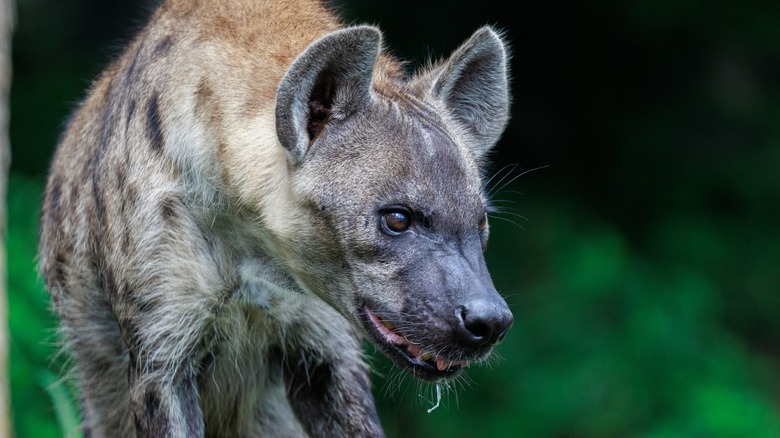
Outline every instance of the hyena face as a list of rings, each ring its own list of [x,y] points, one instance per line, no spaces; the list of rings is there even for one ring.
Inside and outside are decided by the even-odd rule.
[[[306,225],[284,240],[292,259],[287,262],[300,282],[339,310],[403,368],[418,377],[435,381],[452,376],[470,362],[484,359],[513,323],[511,312],[492,284],[483,255],[488,235],[487,208],[479,166],[485,152],[495,143],[507,120],[508,102],[505,49],[499,37],[488,27],[477,32],[448,61],[415,77],[391,81],[375,73],[380,45],[379,32],[370,27],[357,27],[333,33],[312,44],[295,62],[282,81],[277,101],[277,130],[281,143],[289,152],[294,195]]]

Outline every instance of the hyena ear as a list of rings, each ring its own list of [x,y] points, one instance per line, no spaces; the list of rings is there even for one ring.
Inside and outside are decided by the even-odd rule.
[[[505,127],[509,117],[508,59],[507,48],[500,35],[489,26],[485,26],[476,31],[464,44],[459,47],[445,63],[437,68],[438,76],[433,80],[432,95],[444,102],[448,110],[473,139],[472,146],[476,155],[481,158],[497,142]]]
[[[295,60],[282,79],[277,92],[276,113],[276,131],[281,144],[289,151],[295,163],[300,164],[311,145],[334,114],[336,107],[340,113],[351,113],[368,103],[372,97],[370,91],[373,70],[381,47],[381,33],[377,28],[370,26],[355,26],[332,32],[316,40]]]

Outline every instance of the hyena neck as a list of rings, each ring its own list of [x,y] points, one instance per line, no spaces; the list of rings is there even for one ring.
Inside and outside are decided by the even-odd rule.
[[[269,258],[261,255],[246,258],[239,263],[239,285],[234,294],[236,300],[261,309],[270,309],[284,299],[303,296],[305,293],[287,271],[278,265]]]

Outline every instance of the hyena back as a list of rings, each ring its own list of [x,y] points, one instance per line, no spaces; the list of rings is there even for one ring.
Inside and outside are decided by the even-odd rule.
[[[77,370],[85,436],[382,436],[360,343],[365,336],[414,377],[436,382],[456,375],[468,364],[484,360],[512,323],[511,311],[492,285],[482,254],[489,232],[480,166],[505,127],[508,117],[507,56],[504,41],[489,27],[481,28],[448,59],[412,75],[382,49],[380,30],[370,26],[346,26],[317,0],[166,0],[155,12],[146,27],[96,82],[68,124],[52,163],[42,212],[40,266]]]

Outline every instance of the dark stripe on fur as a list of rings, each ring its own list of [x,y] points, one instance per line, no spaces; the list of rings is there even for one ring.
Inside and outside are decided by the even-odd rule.
[[[170,35],[168,35],[158,43],[155,47],[153,51],[153,57],[163,56],[169,52],[173,44],[173,37]]]
[[[158,153],[162,151],[164,144],[164,139],[162,125],[162,121],[160,112],[158,98],[159,100],[158,94],[154,94],[149,103],[147,113],[147,125],[151,148]]]

